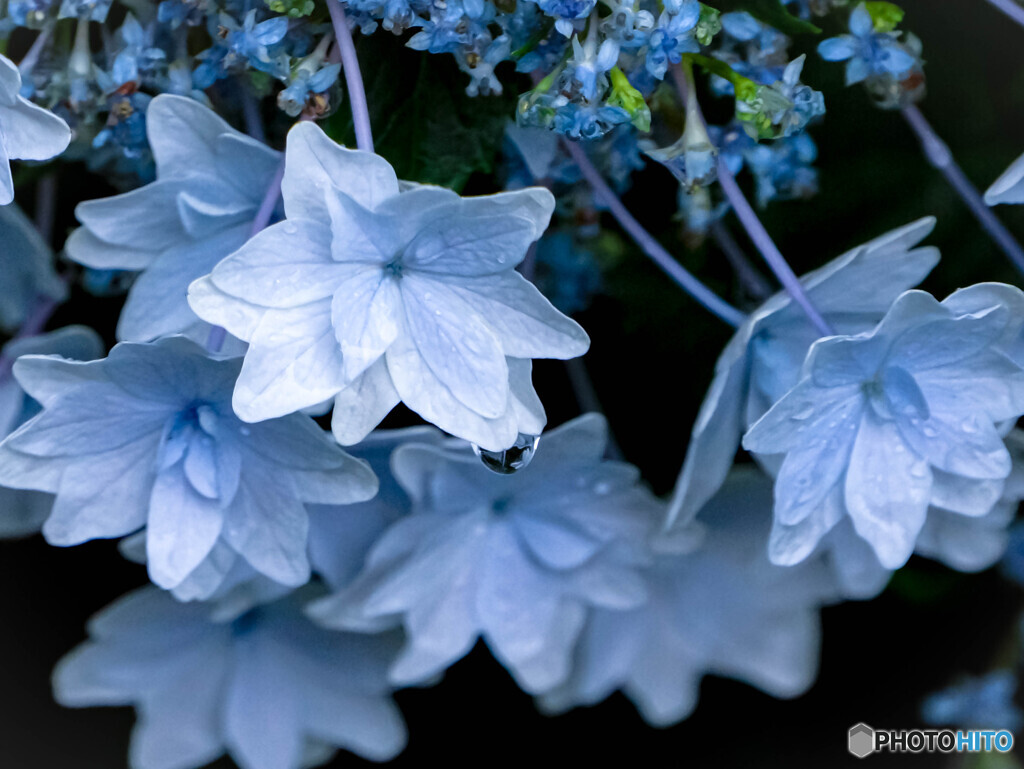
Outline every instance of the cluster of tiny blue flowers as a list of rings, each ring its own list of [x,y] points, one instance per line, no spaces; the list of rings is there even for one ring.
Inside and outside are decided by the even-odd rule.
[[[795,34],[829,21],[849,28],[815,47],[885,108],[909,108],[924,95],[921,47],[893,3],[828,0],[730,3],[730,13],[695,0],[266,0],[180,0],[115,5],[111,0],[11,0],[0,28],[21,60],[0,59],[0,538],[38,535],[59,548],[110,538],[151,582],[101,610],[53,674],[55,699],[70,707],[131,705],[140,713],[129,754],[136,769],[196,769],[226,754],[243,769],[298,769],[327,761],[339,749],[384,762],[403,751],[407,729],[391,695],[402,687],[431,685],[481,641],[544,713],[557,714],[623,692],[649,724],[666,727],[691,715],[704,675],[728,675],[779,698],[797,697],[815,683],[823,606],[875,597],[914,554],[966,573],[996,565],[1020,580],[1024,538],[1014,523],[1024,478],[1024,291],[1004,283],[977,283],[940,300],[916,288],[939,263],[930,216],[878,236],[797,278],[734,181],[742,173],[758,208],[814,195],[819,185],[813,127],[825,113],[825,96],[803,80],[807,55],[791,56]],[[536,360],[572,361],[588,353],[592,339],[573,317],[614,282],[604,264],[634,254],[601,223],[609,217],[681,287],[736,329],[717,362],[670,498],[654,495],[639,468],[618,457],[609,421],[577,394],[584,413],[552,429],[533,375]],[[466,96],[483,101],[513,91],[492,152],[468,173],[495,171],[488,194],[463,195],[463,183],[436,184],[372,141],[381,124],[361,80],[355,34],[401,36],[410,50],[453,57]],[[728,233],[726,214],[733,210],[786,289],[764,290],[743,310],[715,295],[631,215],[621,197],[641,170],[667,179],[689,244]],[[934,724],[1022,726],[1012,674],[998,671],[929,698],[924,718]],[[44,196],[61,155],[100,174],[120,192],[79,201],[59,260]],[[79,288],[105,294],[127,293],[112,340],[81,324],[48,328],[55,309]],[[1024,203],[1024,158],[1016,160],[983,197],[989,205]],[[30,174],[39,174],[35,223],[12,202]],[[343,82],[351,124],[335,119]],[[436,159],[420,146],[401,148],[418,163]],[[422,423],[390,430],[391,419]]]

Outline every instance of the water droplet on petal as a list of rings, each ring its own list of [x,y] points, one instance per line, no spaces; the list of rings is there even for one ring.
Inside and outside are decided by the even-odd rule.
[[[290,222],[285,221],[282,226],[283,231],[287,234],[295,234],[297,230],[296,225]]]
[[[964,420],[961,425],[961,428],[964,433],[973,434],[979,432],[979,427],[975,419],[973,417]]]
[[[593,490],[595,494],[602,495],[606,495],[610,493],[611,489],[611,484],[606,481],[600,481],[594,485]]]
[[[481,460],[485,467],[496,473],[506,475],[515,473],[529,465],[539,444],[540,436],[531,435],[520,433],[512,446],[500,451],[488,451],[472,443],[473,451]]]
[[[799,407],[798,410],[791,415],[791,419],[798,421],[803,421],[811,417],[815,412],[815,404],[812,402],[806,402]]]

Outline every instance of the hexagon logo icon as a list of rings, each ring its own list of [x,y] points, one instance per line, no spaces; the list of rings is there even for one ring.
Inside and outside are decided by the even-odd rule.
[[[849,729],[848,736],[848,751],[857,758],[864,758],[874,752],[874,729],[863,723],[859,723]]]

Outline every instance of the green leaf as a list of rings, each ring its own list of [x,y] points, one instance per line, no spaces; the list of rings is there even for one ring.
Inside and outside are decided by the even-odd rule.
[[[788,35],[813,34],[819,34],[822,30],[814,25],[795,16],[788,11],[780,0],[724,0],[718,4],[723,11],[745,11],[762,22],[771,26],[777,30]]]
[[[460,192],[474,173],[488,173],[493,170],[506,125],[515,115],[515,83],[509,83],[503,96],[467,96],[464,91],[469,78],[457,68],[452,57],[411,51],[388,34],[359,38],[358,49],[360,60],[375,63],[363,70],[376,152],[392,163],[400,179],[444,186]],[[353,128],[347,100],[343,100],[339,109],[321,125],[332,138],[349,146],[355,146]]]

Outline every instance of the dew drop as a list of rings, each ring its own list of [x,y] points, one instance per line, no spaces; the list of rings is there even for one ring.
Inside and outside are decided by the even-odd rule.
[[[610,483],[606,481],[600,481],[594,485],[593,490],[596,494],[603,496],[609,494],[612,488]]]
[[[974,418],[968,418],[963,421],[961,425],[961,429],[965,434],[974,434],[980,431],[977,423]]]
[[[815,404],[812,402],[803,403],[798,410],[791,415],[791,419],[797,421],[803,421],[811,417],[815,412]]]
[[[540,436],[531,435],[520,433],[512,446],[500,451],[492,451],[481,449],[477,444],[472,444],[473,451],[481,460],[485,467],[496,473],[506,475],[515,473],[529,465],[539,444]]]
[[[288,234],[295,234],[297,231],[296,225],[292,223],[285,221],[282,226],[283,226],[283,231]]]

